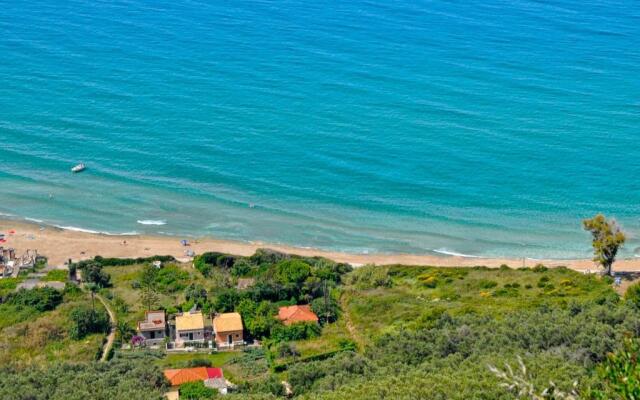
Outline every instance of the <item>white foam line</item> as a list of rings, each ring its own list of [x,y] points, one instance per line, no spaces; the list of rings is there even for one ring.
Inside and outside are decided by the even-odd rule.
[[[133,236],[141,234],[135,231],[130,232],[118,233],[114,233],[103,231],[98,231],[82,228],[70,226],[63,226],[53,225],[60,229],[84,233],[95,234],[99,234],[111,236]]]
[[[143,225],[153,225],[157,226],[166,225],[166,221],[160,220],[137,220],[137,223]]]
[[[440,249],[432,250],[437,253],[446,255],[453,256],[468,258],[482,258],[481,256],[464,254],[453,251],[450,251],[446,249],[442,248],[443,249]]]

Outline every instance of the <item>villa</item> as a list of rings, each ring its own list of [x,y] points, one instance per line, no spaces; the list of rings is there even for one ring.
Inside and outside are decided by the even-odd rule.
[[[186,312],[176,316],[175,323],[175,335],[177,344],[182,344],[185,342],[204,342],[206,337],[206,329],[205,318],[201,311],[191,310],[193,311]]]
[[[144,343],[147,345],[159,345],[166,339],[166,319],[164,311],[145,311],[145,320],[138,322],[137,328],[138,334],[145,339]]]
[[[311,322],[316,323],[319,321],[318,317],[311,309],[310,305],[292,305],[294,306],[279,307],[278,318],[284,325],[291,325],[297,323]]]
[[[215,337],[215,341],[218,348],[227,348],[245,344],[244,341],[243,331],[244,331],[241,315],[235,312],[233,313],[224,313],[216,316],[213,321],[213,326]]]

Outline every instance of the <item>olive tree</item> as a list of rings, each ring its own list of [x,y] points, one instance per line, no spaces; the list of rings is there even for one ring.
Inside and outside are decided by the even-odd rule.
[[[626,236],[614,219],[607,219],[603,214],[599,214],[594,217],[583,221],[583,228],[592,234],[592,244],[594,251],[594,256],[593,260],[601,265],[605,270],[605,274],[612,275],[612,266],[618,251],[624,244],[626,240]]]

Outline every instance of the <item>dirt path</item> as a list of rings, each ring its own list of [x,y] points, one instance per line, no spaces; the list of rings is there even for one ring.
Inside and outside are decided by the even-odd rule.
[[[106,300],[100,295],[96,293],[96,298],[103,304],[109,316],[111,324],[111,329],[109,334],[107,338],[107,341],[104,347],[102,356],[100,360],[101,362],[105,362],[108,360],[108,356],[113,346],[115,340],[116,334],[116,330],[117,320],[115,314]]]
[[[363,342],[358,335],[357,330],[352,321],[348,309],[347,298],[348,294],[344,293],[340,297],[340,307],[343,312],[343,316],[345,320],[346,326],[353,341],[357,344],[359,348],[363,349]]]

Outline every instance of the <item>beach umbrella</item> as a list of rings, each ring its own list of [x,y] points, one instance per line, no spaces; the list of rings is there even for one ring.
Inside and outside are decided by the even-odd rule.
[[[187,246],[188,243],[187,240],[181,240],[180,242],[183,246]]]

